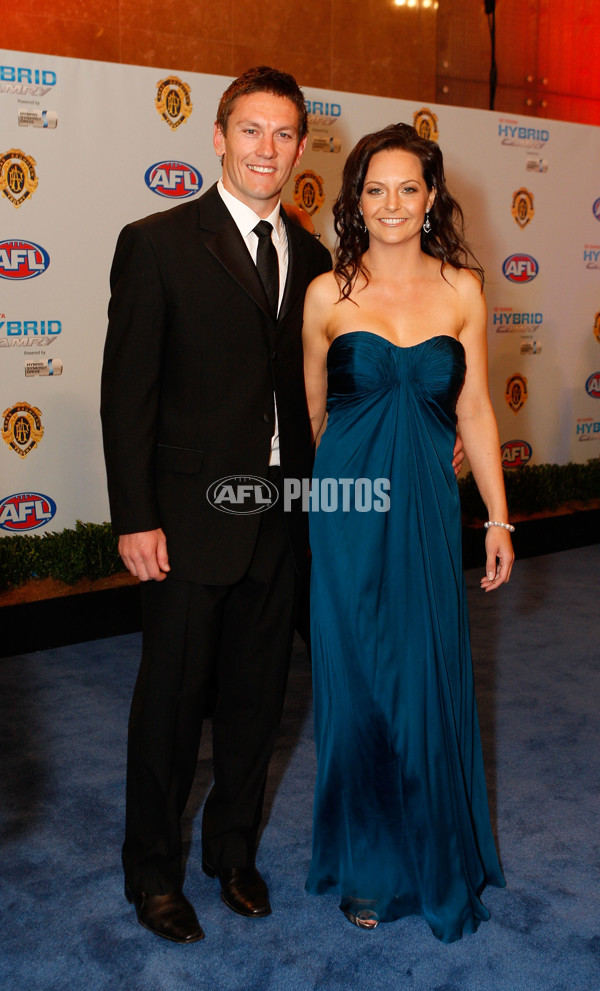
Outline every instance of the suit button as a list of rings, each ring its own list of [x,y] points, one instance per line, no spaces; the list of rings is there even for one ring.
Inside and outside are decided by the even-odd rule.
[[[273,417],[272,416],[269,412],[265,412],[264,414],[263,412],[263,420],[267,423],[273,422],[272,421]]]
[[[276,350],[272,352],[272,360],[275,360],[277,357],[277,352]]]

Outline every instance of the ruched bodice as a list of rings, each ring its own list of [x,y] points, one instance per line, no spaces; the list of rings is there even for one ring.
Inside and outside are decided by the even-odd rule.
[[[464,350],[460,342],[448,335],[438,335],[411,346],[401,347],[379,335],[366,331],[356,331],[340,335],[334,339],[328,353],[328,410],[332,411],[339,404],[351,399],[358,402],[367,395],[380,389],[411,386],[415,391],[415,398],[421,397],[437,404],[451,416],[464,377],[465,369]]]
[[[438,937],[448,942],[474,930],[488,913],[478,897],[486,883],[504,884],[491,832],[473,686],[464,581],[462,572],[460,507],[452,460],[456,431],[455,407],[465,374],[465,351],[458,340],[441,334],[409,347],[400,347],[373,332],[357,331],[337,336],[328,352],[328,423],[316,455],[310,521],[312,557],[311,620],[318,768],[315,800],[313,854],[307,887],[312,892],[338,891],[345,900],[357,898],[373,902],[382,922],[410,914],[423,914]]]

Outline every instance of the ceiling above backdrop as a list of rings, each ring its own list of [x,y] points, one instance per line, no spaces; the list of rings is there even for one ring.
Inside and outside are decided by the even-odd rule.
[[[596,0],[319,0],[221,0],[198,0],[182,5],[179,0],[69,0],[24,0],[7,6],[2,15],[2,43],[5,49],[233,76],[254,64],[269,64],[293,73],[301,84],[307,86],[486,109],[490,107],[491,25],[495,18],[495,51],[497,70],[494,110],[600,125],[600,59],[597,52],[600,33],[600,3]]]

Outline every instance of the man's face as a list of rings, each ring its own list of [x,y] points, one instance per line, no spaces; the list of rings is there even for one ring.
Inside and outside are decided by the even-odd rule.
[[[293,167],[298,164],[306,143],[306,137],[299,141],[297,108],[291,100],[265,91],[238,97],[229,118],[226,135],[215,123],[213,141],[216,154],[223,157],[223,183],[226,189],[263,218],[268,217],[278,202],[281,190],[290,177]]]

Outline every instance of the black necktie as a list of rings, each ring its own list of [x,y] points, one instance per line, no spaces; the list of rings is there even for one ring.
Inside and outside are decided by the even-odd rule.
[[[274,317],[277,316],[279,293],[279,267],[277,251],[271,239],[272,224],[262,219],[253,230],[258,238],[258,246],[256,266]]]

